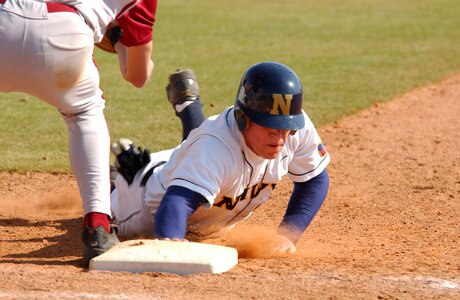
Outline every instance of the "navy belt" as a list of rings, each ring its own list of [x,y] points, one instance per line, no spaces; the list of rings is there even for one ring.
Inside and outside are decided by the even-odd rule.
[[[166,161],[161,161],[155,165],[150,169],[148,170],[144,176],[141,181],[140,186],[143,187],[145,186],[148,180],[151,176],[153,173],[154,169],[166,163]]]

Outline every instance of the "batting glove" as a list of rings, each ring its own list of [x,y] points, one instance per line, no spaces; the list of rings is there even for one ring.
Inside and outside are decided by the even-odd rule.
[[[136,147],[132,141],[125,138],[120,138],[117,142],[113,143],[111,147],[112,151],[116,156],[115,166],[117,170],[125,179],[130,186],[134,179],[137,172],[148,164],[151,160],[150,156],[150,152],[147,148],[143,149],[140,147]]]

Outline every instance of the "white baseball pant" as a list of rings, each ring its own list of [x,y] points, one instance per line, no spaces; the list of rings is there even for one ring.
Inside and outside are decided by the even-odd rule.
[[[68,128],[69,150],[70,162],[78,183],[83,204],[83,213],[96,212],[110,214],[110,180],[109,175],[110,139],[107,124],[103,112],[105,104],[99,85],[99,76],[97,68],[92,59],[93,47],[93,32],[78,13],[66,11],[48,12],[48,3],[29,0],[0,0],[0,92],[24,92],[34,96],[56,107],[63,117]]]

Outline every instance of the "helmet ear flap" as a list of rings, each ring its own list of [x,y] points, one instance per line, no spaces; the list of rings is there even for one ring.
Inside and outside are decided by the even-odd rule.
[[[249,124],[249,120],[246,114],[237,106],[235,106],[234,110],[235,118],[237,123],[238,129],[242,132],[247,128]]]

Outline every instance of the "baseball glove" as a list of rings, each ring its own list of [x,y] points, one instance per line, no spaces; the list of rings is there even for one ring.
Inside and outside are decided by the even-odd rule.
[[[102,39],[100,42],[95,44],[97,47],[107,52],[112,53],[116,53],[114,46],[120,39],[122,35],[122,31],[120,27],[118,25],[114,25],[107,30]]]

